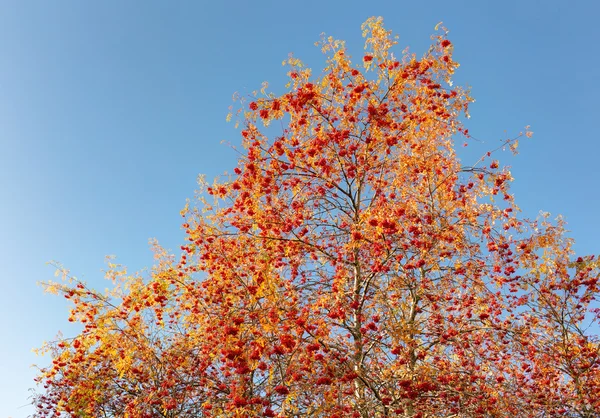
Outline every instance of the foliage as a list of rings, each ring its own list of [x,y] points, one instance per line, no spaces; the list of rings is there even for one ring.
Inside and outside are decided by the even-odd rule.
[[[240,107],[244,152],[231,177],[204,188],[197,203],[182,210],[187,241],[177,258],[154,244],[156,264],[148,277],[131,276],[120,266],[110,264],[108,275],[116,286],[104,295],[77,281],[46,285],[75,303],[69,320],[83,324],[83,331],[73,338],[62,338],[44,347],[54,358],[51,366],[41,370],[37,417],[501,417],[596,416],[600,406],[600,343],[589,324],[598,320],[599,264],[595,257],[575,258],[562,221],[522,219],[509,189],[511,174],[488,153],[472,167],[462,166],[453,147],[456,136],[470,137],[461,120],[472,100],[466,90],[452,86],[451,77],[458,65],[452,58],[453,46],[443,30],[433,37],[433,45],[421,59],[405,52],[398,60],[391,51],[396,41],[377,18],[370,18],[363,26],[367,49],[358,66],[352,66],[343,42],[326,37],[319,44],[328,57],[322,77],[314,79],[298,59],[288,58],[290,89],[280,96],[265,94]],[[515,138],[503,144],[515,150]],[[280,120],[281,132],[269,124]]]

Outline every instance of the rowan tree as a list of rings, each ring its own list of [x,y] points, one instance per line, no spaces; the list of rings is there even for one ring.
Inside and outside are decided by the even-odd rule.
[[[48,290],[61,293],[75,304],[69,320],[81,323],[83,330],[73,338],[61,338],[43,348],[53,356],[52,365],[41,370],[39,380],[44,389],[36,398],[37,417],[521,417],[597,417],[600,410],[600,346],[597,332],[600,263],[593,257],[575,257],[562,220],[523,219],[510,191],[511,175],[489,152],[473,165],[466,166],[456,157],[455,143],[471,137],[462,124],[472,99],[466,89],[452,86],[451,77],[459,65],[453,60],[453,46],[443,28],[432,37],[433,44],[424,56],[391,53],[396,41],[377,17],[364,22],[365,53],[354,66],[343,42],[324,37],[319,45],[328,58],[321,77],[316,77],[295,58],[286,59],[290,80],[286,94],[264,94],[240,103],[241,134],[244,150],[232,174],[203,187],[198,199],[182,210],[186,240],[179,255],[171,255],[154,243],[157,263],[148,275],[130,275],[120,266],[109,264],[108,276],[116,285],[108,295],[94,291],[61,269],[68,281],[46,284]],[[519,136],[501,145],[516,151]]]

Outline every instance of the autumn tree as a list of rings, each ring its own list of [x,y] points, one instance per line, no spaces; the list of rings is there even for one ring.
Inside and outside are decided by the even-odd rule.
[[[354,66],[343,42],[325,37],[319,45],[328,57],[322,76],[316,78],[296,58],[288,58],[289,89],[282,95],[265,94],[240,103],[241,133],[244,151],[232,174],[203,188],[199,199],[182,210],[186,240],[179,255],[171,255],[155,244],[156,264],[148,275],[130,275],[120,266],[110,264],[108,276],[116,284],[110,294],[102,294],[75,280],[46,285],[75,303],[69,319],[82,324],[83,330],[73,338],[61,338],[43,348],[53,356],[52,365],[40,371],[39,382],[44,388],[35,400],[39,417],[597,417],[600,410],[600,347],[597,333],[599,262],[593,257],[575,257],[562,220],[523,219],[510,191],[511,173],[494,159],[493,150],[469,167],[458,160],[453,144],[470,137],[462,122],[472,100],[467,90],[452,86],[451,77],[458,66],[444,28],[438,31],[428,52],[420,58],[407,52],[397,57],[391,52],[396,42],[377,17],[364,22],[365,53]],[[518,137],[501,144],[515,151]]]

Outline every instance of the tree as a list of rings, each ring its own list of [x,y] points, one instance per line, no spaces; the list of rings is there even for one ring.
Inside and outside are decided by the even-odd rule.
[[[453,147],[457,137],[470,137],[461,120],[472,100],[467,91],[450,83],[458,64],[452,59],[453,46],[442,29],[422,59],[405,53],[399,60],[390,52],[396,42],[379,18],[369,18],[363,26],[367,49],[360,66],[353,66],[343,43],[328,37],[319,44],[328,57],[322,77],[314,79],[298,59],[288,58],[290,91],[279,96],[266,94],[240,106],[244,152],[233,174],[204,188],[198,204],[184,208],[186,241],[177,257],[154,245],[157,263],[148,276],[130,275],[119,265],[110,264],[108,276],[116,284],[111,294],[102,294],[77,281],[46,284],[48,290],[62,293],[75,304],[69,320],[83,324],[83,331],[73,338],[61,338],[45,347],[53,356],[52,366],[41,370],[39,380],[45,390],[35,398],[39,417],[476,417],[594,417],[600,409],[600,343],[590,324],[598,322],[599,262],[593,256],[575,258],[562,221],[522,219],[509,189],[512,175],[487,153],[474,166],[462,166]],[[516,150],[517,137],[502,144]],[[276,120],[283,125],[281,131],[269,126]]]

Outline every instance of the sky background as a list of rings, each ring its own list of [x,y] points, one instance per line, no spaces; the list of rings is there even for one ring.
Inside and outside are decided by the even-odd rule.
[[[36,282],[53,279],[54,269],[45,263],[55,259],[94,286],[103,289],[104,256],[113,254],[133,272],[153,263],[147,240],[154,237],[167,248],[177,249],[182,242],[180,211],[188,197],[193,197],[198,173],[210,179],[236,166],[236,153],[222,141],[240,144],[239,131],[224,121],[234,92],[249,94],[267,80],[274,91],[283,92],[286,70],[280,63],[291,51],[319,74],[325,59],[314,45],[322,32],[347,41],[350,53],[359,58],[363,47],[360,24],[370,16],[384,16],[386,27],[401,36],[397,54],[407,45],[419,56],[427,50],[436,23],[443,21],[455,46],[455,59],[462,64],[455,78],[456,84],[469,84],[476,99],[467,128],[485,143],[472,143],[463,154],[465,163],[531,124],[535,137],[522,142],[519,155],[500,154],[501,163],[512,166],[514,194],[525,215],[534,219],[540,210],[564,215],[579,254],[600,253],[598,134],[600,50],[596,22],[600,7],[596,1],[507,0],[503,1],[251,1],[39,1],[0,1],[0,333],[0,417],[24,418],[33,412],[28,399],[35,372],[32,363],[45,364],[50,360],[36,356],[30,351],[62,330],[67,336],[75,332],[67,323],[69,305],[65,299],[44,294]]]

